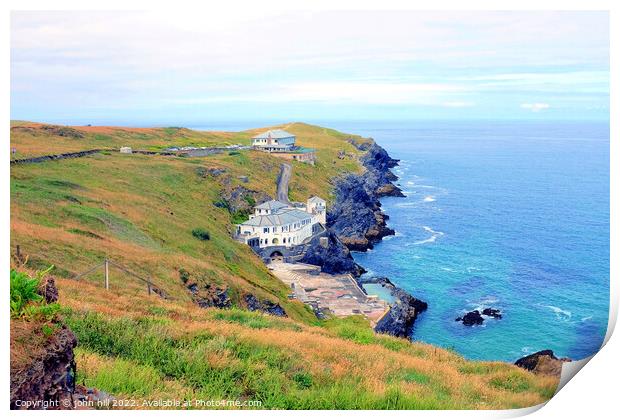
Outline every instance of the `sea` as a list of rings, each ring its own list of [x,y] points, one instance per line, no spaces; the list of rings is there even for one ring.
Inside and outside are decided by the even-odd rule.
[[[416,321],[413,339],[453,350],[470,359],[510,361],[543,349],[552,349],[556,355],[577,360],[590,356],[600,348],[607,330],[610,293],[610,135],[608,122],[542,121],[419,121],[359,122],[326,121],[319,124],[343,131],[373,138],[401,163],[393,169],[405,198],[381,198],[383,211],[389,215],[388,225],[397,233],[379,242],[370,252],[354,252],[354,259],[369,271],[365,276],[388,276],[393,283],[428,303],[428,309]],[[466,326],[454,320],[469,311],[488,307],[500,309],[502,319],[488,319],[480,326]],[[389,295],[378,286],[367,286],[369,292],[389,299]],[[231,124],[220,129],[243,129],[248,127]]]

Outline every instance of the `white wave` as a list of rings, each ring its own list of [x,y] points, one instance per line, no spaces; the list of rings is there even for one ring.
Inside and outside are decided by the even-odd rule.
[[[434,202],[436,199],[432,196],[427,196],[422,200],[425,202]]]
[[[410,185],[414,185],[416,184],[412,181],[407,181],[407,184]]]
[[[405,202],[403,203],[399,203],[394,205],[394,207],[399,208],[411,208],[419,206],[419,203],[413,202]]]
[[[592,316],[589,316],[581,318],[581,320],[582,322],[590,320],[594,317]]]
[[[427,243],[432,243],[436,241],[438,237],[445,235],[444,234],[444,233],[439,231],[435,231],[431,228],[427,226],[423,226],[422,228],[427,232],[431,234],[429,238],[422,240],[414,242],[414,245],[419,245]]]
[[[466,269],[468,273],[471,273],[473,271],[480,271],[480,268],[473,266],[469,267],[466,268],[468,269]]]
[[[456,272],[456,270],[448,267],[440,267],[441,270],[449,272]]]
[[[497,303],[499,303],[499,299],[493,296],[484,297],[478,301],[468,301],[469,306],[474,310],[481,312],[486,308],[496,306]],[[483,317],[488,318],[485,314]],[[502,309],[502,313],[504,312]]]
[[[555,314],[558,320],[570,320],[572,316],[572,314],[570,311],[562,309],[562,308],[550,305],[538,305],[547,308],[553,311]]]

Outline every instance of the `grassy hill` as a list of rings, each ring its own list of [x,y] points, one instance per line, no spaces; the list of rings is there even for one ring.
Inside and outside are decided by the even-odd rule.
[[[85,271],[108,257],[145,276],[149,275],[167,292],[182,299],[190,298],[179,279],[179,270],[184,269],[200,282],[229,287],[234,302],[243,290],[279,302],[291,316],[306,320],[309,312],[299,304],[286,299],[288,288],[271,275],[249,248],[231,240],[231,216],[227,210],[218,206],[223,179],[232,184],[275,196],[275,182],[281,161],[271,155],[251,150],[245,150],[200,158],[185,158],[108,152],[80,158],[11,167],[11,245],[19,245],[29,257],[29,267],[39,269],[54,264],[56,273],[69,277]],[[32,156],[125,146],[146,150],[159,150],[172,146],[219,146],[238,143],[249,144],[251,136],[260,130],[238,133],[207,133],[181,129],[120,129],[105,127],[56,128],[34,123],[17,123],[12,127],[11,146],[24,156]],[[329,197],[330,179],[342,171],[360,170],[356,159],[337,159],[338,150],[357,153],[345,140],[348,136],[334,131],[302,124],[291,124],[283,127],[299,136],[299,144],[318,146],[318,161],[315,167],[295,161],[291,185],[291,199],[304,200],[313,194]],[[222,168],[226,170],[226,178],[205,177],[203,169]],[[191,234],[195,228],[206,230],[211,240],[202,241]],[[100,272],[87,278],[101,282]],[[239,176],[248,176],[248,183],[241,182]]]
[[[77,158],[11,167],[11,247],[19,245],[27,259],[25,270],[35,270],[54,265],[65,319],[78,337],[78,380],[122,398],[261,399],[264,408],[504,408],[528,406],[546,401],[553,394],[558,378],[538,377],[507,364],[469,362],[444,349],[374,334],[365,319],[319,321],[307,307],[287,297],[289,291],[246,246],[231,240],[232,216],[220,203],[222,190],[239,186],[274,196],[280,160],[266,153],[244,150],[198,158],[139,154],[125,155],[113,151]],[[236,133],[207,133],[178,128],[137,129],[106,127],[62,127],[26,122],[13,122],[11,130],[11,147],[16,149],[15,158],[126,146],[155,152],[173,146],[220,146],[230,144],[249,144],[251,136],[262,129]],[[345,140],[352,136],[316,126],[297,123],[278,126],[297,135],[299,145],[317,148],[317,166],[294,162],[290,198],[302,201],[312,194],[332,199],[330,179],[345,171],[361,171],[356,158],[360,153]],[[143,276],[150,276],[171,298],[167,300],[146,293],[144,286],[118,270],[111,271],[111,290],[103,290],[101,269],[77,281],[68,279],[101,262],[106,256]],[[203,309],[194,304],[181,277],[185,276],[201,285],[228,289],[234,310]],[[245,311],[242,294],[249,293],[282,305],[290,319],[282,319]],[[191,234],[196,228],[209,233],[208,241]],[[208,175],[213,168],[225,170],[224,176]],[[340,151],[351,155],[338,160]]]

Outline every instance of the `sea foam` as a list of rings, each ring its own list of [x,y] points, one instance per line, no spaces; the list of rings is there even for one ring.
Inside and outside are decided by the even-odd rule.
[[[439,231],[435,231],[431,228],[427,226],[423,226],[422,228],[427,232],[431,234],[432,235],[428,238],[423,240],[417,241],[412,244],[417,245],[419,245],[427,243],[431,243],[435,242],[437,238],[444,235],[444,233]]]

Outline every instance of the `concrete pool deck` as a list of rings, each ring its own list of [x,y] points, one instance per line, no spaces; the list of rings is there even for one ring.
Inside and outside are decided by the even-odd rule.
[[[389,309],[389,304],[376,296],[368,295],[360,288],[354,278],[350,274],[333,275],[321,272],[318,266],[297,263],[293,264],[280,261],[272,261],[268,266],[272,273],[286,284],[291,287],[294,297],[320,311],[324,313],[331,313],[336,316],[341,317],[353,315],[363,315],[369,319],[373,325],[384,316]]]

